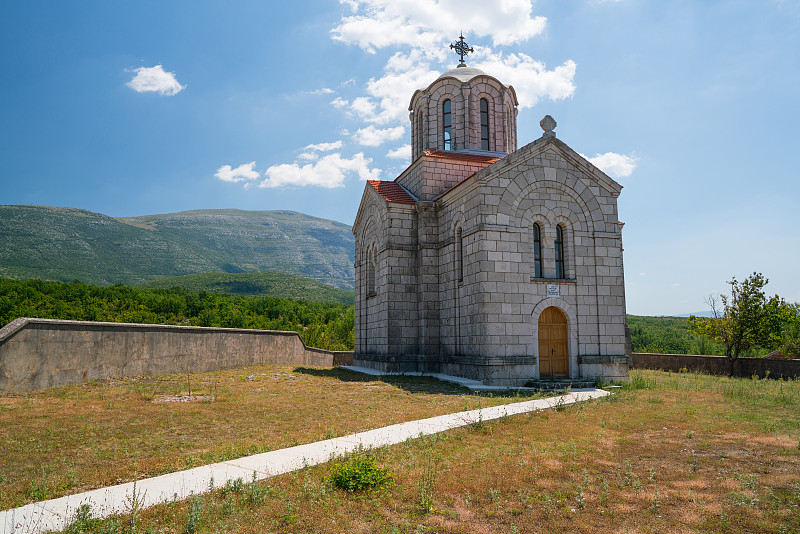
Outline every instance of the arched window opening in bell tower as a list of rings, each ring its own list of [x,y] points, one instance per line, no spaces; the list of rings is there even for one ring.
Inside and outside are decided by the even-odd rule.
[[[452,150],[452,125],[451,102],[450,100],[445,100],[442,105],[443,123],[443,130],[444,150]]]
[[[556,277],[561,279],[566,278],[564,259],[564,244],[563,229],[561,225],[556,226],[555,256]]]
[[[423,118],[423,112],[419,110],[417,117],[417,155],[421,154],[424,150],[424,142],[425,142],[423,130],[424,119]]]
[[[490,150],[489,113],[489,108],[487,99],[482,98],[480,101],[480,113],[481,135],[481,146],[482,150]]]
[[[542,277],[541,233],[542,232],[538,223],[533,225],[533,242],[534,264],[534,277],[538,278]]]

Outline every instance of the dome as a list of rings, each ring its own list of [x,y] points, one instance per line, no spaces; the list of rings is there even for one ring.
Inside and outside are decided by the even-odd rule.
[[[453,77],[462,82],[467,82],[476,76],[487,75],[485,72],[477,68],[471,67],[456,67],[442,74],[439,79],[447,77]]]

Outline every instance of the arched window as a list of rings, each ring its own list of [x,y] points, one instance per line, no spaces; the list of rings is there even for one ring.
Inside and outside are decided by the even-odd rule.
[[[540,225],[537,223],[533,225],[533,242],[534,264],[534,277],[538,278],[542,277],[541,232]]]
[[[367,297],[375,296],[376,292],[375,284],[376,274],[376,264],[374,248],[371,248],[368,254],[367,263]]]
[[[443,130],[444,150],[452,150],[452,125],[451,100],[445,100],[442,105],[443,123]]]
[[[564,258],[564,234],[562,226],[558,225],[556,228],[555,255],[556,273],[556,278],[566,278]]]
[[[482,98],[480,101],[480,113],[481,135],[481,148],[484,150],[490,150],[490,145],[489,140],[490,136],[489,129],[489,108],[487,99]]]
[[[458,228],[456,232],[455,247],[456,247],[455,252],[456,274],[458,283],[462,283],[464,278],[463,244],[462,228]]]

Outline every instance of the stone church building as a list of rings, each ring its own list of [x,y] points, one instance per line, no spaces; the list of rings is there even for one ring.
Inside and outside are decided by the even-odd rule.
[[[413,94],[410,104],[412,164],[393,181],[368,181],[353,228],[355,239],[355,365],[384,371],[441,373],[480,380],[489,385],[521,386],[530,380],[567,378],[615,380],[628,378],[629,357],[626,353],[626,319],[621,232],[616,204],[622,187],[555,136],[555,121],[547,115],[542,121],[543,137],[517,149],[517,99],[514,88],[479,70],[462,64]]]

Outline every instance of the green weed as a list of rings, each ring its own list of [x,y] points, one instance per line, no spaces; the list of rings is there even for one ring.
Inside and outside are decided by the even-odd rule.
[[[256,481],[256,474],[254,471],[252,482],[245,488],[245,499],[248,504],[252,506],[257,506],[263,503],[267,494],[267,490]]]
[[[192,496],[189,501],[189,509],[184,530],[185,534],[196,534],[201,526],[203,505],[202,500],[199,496]]]
[[[374,458],[367,456],[355,457],[334,467],[333,471],[330,475],[330,480],[333,485],[350,492],[356,492],[364,490],[370,490],[393,482],[393,478],[388,473],[388,469],[379,467],[375,463]]]
[[[645,378],[645,377],[640,374],[635,372],[630,372],[630,379],[628,382],[624,382],[620,384],[624,390],[628,390],[655,389],[656,385],[655,380]]]
[[[131,494],[126,497],[126,514],[129,516],[130,526],[129,530],[130,534],[136,534],[139,526],[141,513],[144,507],[146,492],[137,491],[136,483],[134,480],[133,488]]]
[[[66,534],[82,534],[89,531],[98,521],[98,520],[92,518],[91,508],[89,504],[82,504],[77,508],[73,522],[66,529]]]

